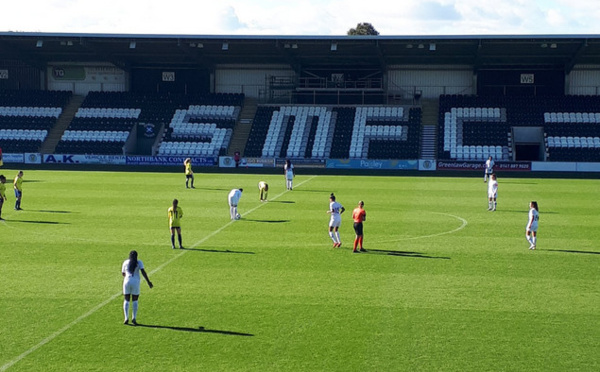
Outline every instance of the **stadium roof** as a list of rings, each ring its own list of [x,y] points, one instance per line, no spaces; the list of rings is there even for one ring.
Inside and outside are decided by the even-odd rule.
[[[267,36],[103,34],[36,33],[0,32],[0,60],[20,60],[41,68],[49,62],[111,62],[124,69],[139,68],[213,68],[219,64],[287,64],[296,68],[326,66],[349,67],[403,65],[474,65],[475,69],[514,66],[571,70],[577,64],[600,64],[600,35],[503,35],[481,36]]]

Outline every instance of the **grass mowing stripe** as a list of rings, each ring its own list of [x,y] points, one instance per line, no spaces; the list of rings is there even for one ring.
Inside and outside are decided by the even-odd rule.
[[[93,314],[121,295],[121,292],[117,292],[87,312],[44,339],[34,346],[0,367],[0,372],[6,371],[6,370],[25,358],[29,355],[53,340],[68,330]],[[210,238],[216,235],[236,221],[229,221],[229,222],[198,241],[192,245],[192,248],[196,248]],[[183,251],[178,255],[170,259],[149,273],[153,275],[189,251]],[[308,179],[299,183],[296,187],[298,187],[314,179],[317,176],[313,176]],[[245,213],[249,214],[266,204],[260,204]],[[290,190],[287,190],[275,196],[272,200],[275,200],[288,192]]]

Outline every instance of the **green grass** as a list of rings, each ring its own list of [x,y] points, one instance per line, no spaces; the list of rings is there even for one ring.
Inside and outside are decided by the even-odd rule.
[[[596,371],[600,369],[600,277],[600,223],[597,180],[499,178],[498,212],[487,212],[486,187],[480,178],[297,176],[293,192],[286,192],[282,175],[196,174],[196,190],[185,190],[183,174],[25,171],[23,211],[14,212],[11,188],[0,225],[0,371],[312,371]],[[156,288],[150,289],[143,283],[137,327],[123,325],[120,265],[131,249],[137,249]],[[343,248],[333,250],[327,232],[328,195],[333,191],[346,208],[341,229]],[[173,198],[178,198],[184,211],[183,238],[187,250],[171,250],[166,213]],[[351,254],[353,231],[349,213],[360,199],[366,201],[365,254]],[[529,251],[524,235],[529,200],[540,202],[539,250]],[[229,222],[227,191],[238,186],[246,189],[240,203],[241,221]],[[270,183],[269,203],[259,203],[256,184],[262,179]],[[10,181],[17,171],[1,169]]]

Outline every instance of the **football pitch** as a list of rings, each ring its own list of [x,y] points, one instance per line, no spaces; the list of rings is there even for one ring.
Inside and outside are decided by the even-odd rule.
[[[195,189],[186,189],[183,173],[145,173],[24,170],[22,211],[13,210],[12,180],[18,170],[0,169],[7,178],[7,197],[0,224],[0,371],[452,371],[599,371],[600,367],[600,209],[598,180],[514,178],[500,174],[497,212],[487,211],[487,186],[480,177],[409,177],[297,175],[293,191],[286,191],[283,174],[196,174]],[[137,326],[123,325],[123,310],[121,265],[133,248],[138,251],[155,288],[142,284]],[[333,249],[328,233],[328,204],[331,191],[347,210],[342,216],[341,247]],[[166,211],[176,197],[183,210],[182,230],[184,249],[171,249]],[[352,254],[354,235],[350,213],[362,199],[367,213],[364,238],[366,253]],[[539,202],[540,215],[537,250],[531,251],[524,235],[529,201]],[[230,221],[226,195],[233,188],[245,189],[239,205],[242,220]],[[262,180],[269,184],[269,202],[259,202],[257,183]]]

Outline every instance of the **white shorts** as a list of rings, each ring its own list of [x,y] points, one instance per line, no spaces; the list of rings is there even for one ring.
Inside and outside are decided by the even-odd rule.
[[[497,193],[488,193],[488,198],[495,198],[493,199],[497,198]]]
[[[341,223],[341,216],[338,214],[331,216],[329,224],[329,227],[340,227]]]
[[[126,295],[140,295],[140,280],[137,279],[132,277],[126,277],[125,279],[124,277],[123,288],[123,294]]]
[[[537,232],[538,226],[538,224],[536,223],[532,223],[531,227],[530,227],[529,231],[536,232]],[[526,226],[526,231],[528,230]]]

